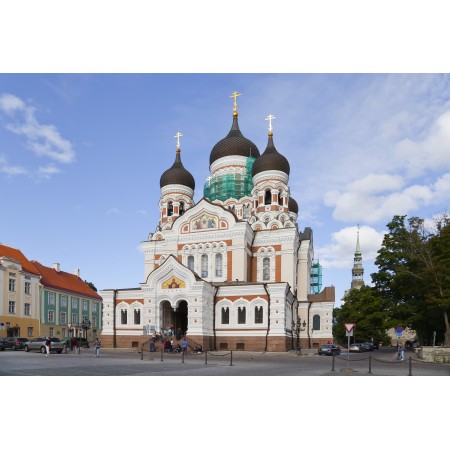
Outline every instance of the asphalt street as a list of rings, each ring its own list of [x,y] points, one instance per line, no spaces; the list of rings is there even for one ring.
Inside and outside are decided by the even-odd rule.
[[[386,349],[360,354],[344,353],[334,358],[327,356],[319,356],[314,350],[303,350],[300,356],[294,352],[280,353],[225,351],[210,352],[201,354],[189,354],[183,358],[181,354],[140,353],[136,350],[118,349],[102,349],[100,357],[95,359],[92,349],[82,349],[79,355],[74,353],[43,355],[39,353],[7,350],[0,353],[0,376],[446,376],[450,375],[450,364],[438,364],[419,361],[414,353],[407,351],[404,362],[396,360],[395,349]]]

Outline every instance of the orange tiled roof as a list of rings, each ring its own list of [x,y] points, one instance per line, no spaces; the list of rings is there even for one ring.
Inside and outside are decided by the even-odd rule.
[[[29,273],[40,276],[40,274],[30,261],[26,258],[20,250],[1,244],[0,245],[0,257],[4,256],[9,258],[14,259],[20,262],[23,270]]]
[[[55,269],[44,266],[36,261],[32,261],[33,264],[42,277],[41,282],[44,286],[64,290],[77,294],[81,296],[88,297],[100,300],[103,298],[99,295],[93,290],[80,278],[76,275],[61,271],[56,271]]]

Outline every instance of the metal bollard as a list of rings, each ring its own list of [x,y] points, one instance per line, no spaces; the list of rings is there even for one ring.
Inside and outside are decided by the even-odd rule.
[[[161,349],[161,362],[163,362],[163,349]]]
[[[232,357],[233,351],[231,351],[230,354],[231,355],[230,358],[230,366],[233,366]]]
[[[333,352],[332,357],[332,371],[335,371],[335,355]]]
[[[369,372],[367,373],[371,374],[372,373],[371,371],[372,355],[369,355]]]
[[[207,365],[207,351],[205,351],[205,363],[203,364]]]
[[[412,376],[412,359],[410,355],[409,360],[409,372],[408,376]]]
[[[142,344],[141,353],[141,360],[143,360],[143,356],[144,350],[143,351],[143,346]]]
[[[184,350],[182,353],[182,363],[184,363]]]

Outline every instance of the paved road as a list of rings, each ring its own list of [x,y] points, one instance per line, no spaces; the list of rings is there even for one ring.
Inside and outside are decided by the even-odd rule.
[[[39,353],[27,353],[23,351],[8,351],[0,352],[0,376],[408,376],[410,372],[414,376],[450,376],[450,364],[436,364],[420,362],[414,353],[406,353],[406,361],[395,361],[395,350],[388,349],[362,354],[343,354],[335,358],[333,371],[332,363],[334,358],[327,356],[318,356],[315,352],[303,350],[303,354],[287,353],[235,352],[214,352],[206,354],[190,354],[183,360],[180,354],[163,355],[163,362],[160,353],[151,353],[144,351],[143,355],[135,351],[120,349],[102,349],[100,358],[95,358],[91,349],[83,349],[79,356],[72,353],[46,356]]]

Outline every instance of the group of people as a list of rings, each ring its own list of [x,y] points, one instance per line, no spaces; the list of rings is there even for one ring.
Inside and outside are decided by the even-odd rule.
[[[156,352],[156,342],[158,338],[163,345],[163,349],[164,353],[173,353],[171,352],[179,353],[184,352],[186,355],[188,347],[188,342],[185,336],[181,344],[174,342],[174,339],[169,339],[166,335],[162,334],[160,335],[154,336],[150,339],[149,344],[149,352]],[[201,345],[200,347],[200,353],[201,351]]]

